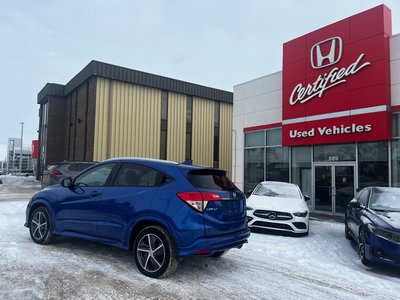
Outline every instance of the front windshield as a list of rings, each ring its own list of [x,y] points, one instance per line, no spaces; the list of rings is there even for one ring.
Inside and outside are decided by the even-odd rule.
[[[375,210],[392,211],[400,211],[400,188],[399,190],[395,189],[397,190],[386,191],[378,190],[372,192],[370,196],[369,207],[370,208]]]
[[[298,189],[295,185],[285,184],[277,184],[270,183],[266,184],[262,184],[258,185],[258,186],[254,192],[255,195],[273,197],[275,197],[292,198],[301,199],[301,197],[300,193]]]

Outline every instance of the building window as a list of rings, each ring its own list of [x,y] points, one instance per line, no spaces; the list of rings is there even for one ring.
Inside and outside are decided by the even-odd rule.
[[[393,114],[392,119],[392,131],[393,139],[391,143],[391,159],[392,177],[391,182],[393,187],[400,187],[400,115],[398,112],[397,114]]]
[[[266,169],[265,180],[276,181],[280,181],[289,182],[289,147],[281,147],[282,141],[282,132],[281,128],[272,129],[266,130]]]
[[[219,140],[220,120],[220,104],[219,102],[215,102],[214,109],[214,144],[213,163],[213,167],[215,168],[219,168]]]
[[[257,147],[261,146],[261,147],[265,145],[265,139],[264,141],[265,133],[264,131],[258,131],[256,132],[250,132],[245,134],[245,147]]]
[[[282,142],[281,137],[282,136],[281,127],[262,131],[245,133],[245,164],[244,189],[246,192],[253,189],[259,182],[266,180],[289,181],[289,148],[281,145]]]
[[[266,132],[266,136],[267,146],[278,146],[282,144],[282,130],[279,128],[275,129],[267,130]]]
[[[161,96],[161,124],[160,145],[160,159],[167,159],[167,137],[168,117],[168,92],[164,91],[162,91]]]
[[[271,181],[278,181],[289,182],[289,148],[280,146],[278,147],[270,147],[266,148],[266,170],[265,179]]]
[[[292,182],[297,184],[305,195],[311,196],[311,173],[312,163],[311,146],[302,146],[300,147],[292,147],[291,150]],[[311,200],[306,204],[311,205]]]
[[[186,105],[186,135],[185,156],[185,160],[191,160],[192,158],[192,131],[193,107],[193,97],[191,96],[187,96]]]
[[[264,148],[256,148],[252,149],[245,149],[245,162],[244,185],[244,189],[245,193],[253,190],[256,186],[260,182],[264,181]]]
[[[400,113],[397,113],[392,115],[392,134],[393,138],[400,138]]]
[[[388,186],[388,141],[382,142],[376,142],[360,143],[358,146],[358,153],[359,187],[360,189],[369,186]]]
[[[391,154],[392,178],[392,186],[395,187],[400,187],[400,139],[393,139],[391,145]]]
[[[314,146],[314,161],[317,162],[345,161],[356,161],[356,144],[352,143],[353,144],[340,144],[322,145],[318,145]]]

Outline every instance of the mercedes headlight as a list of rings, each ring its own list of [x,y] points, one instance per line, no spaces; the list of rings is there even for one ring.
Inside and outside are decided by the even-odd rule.
[[[297,212],[293,213],[294,216],[299,217],[303,217],[303,218],[307,216],[308,212],[306,211],[302,212]]]

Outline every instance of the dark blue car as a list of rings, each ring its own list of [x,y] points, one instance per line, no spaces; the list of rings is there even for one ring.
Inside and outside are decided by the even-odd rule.
[[[345,234],[346,238],[355,240],[358,244],[360,258],[363,264],[368,265],[372,262],[380,262],[400,266],[400,188],[376,187],[368,187],[361,190],[348,205],[345,215]]]
[[[50,186],[35,194],[27,206],[25,227],[29,227],[31,237],[37,244],[48,244],[57,236],[66,236],[88,239],[126,249],[132,249],[135,261],[140,271],[147,276],[155,278],[168,275],[176,269],[179,256],[188,256],[195,255],[219,257],[231,248],[240,248],[247,240],[249,233],[246,223],[245,196],[228,178],[225,171],[204,167],[194,166],[159,160],[134,158],[120,158],[105,161],[86,170],[74,177],[61,180],[61,184]]]

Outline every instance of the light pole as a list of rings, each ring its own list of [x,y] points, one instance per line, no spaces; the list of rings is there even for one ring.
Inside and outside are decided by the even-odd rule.
[[[23,132],[24,122],[20,122],[21,126],[21,141],[20,154],[19,167],[20,171],[20,175],[22,175],[22,159],[23,143]]]

